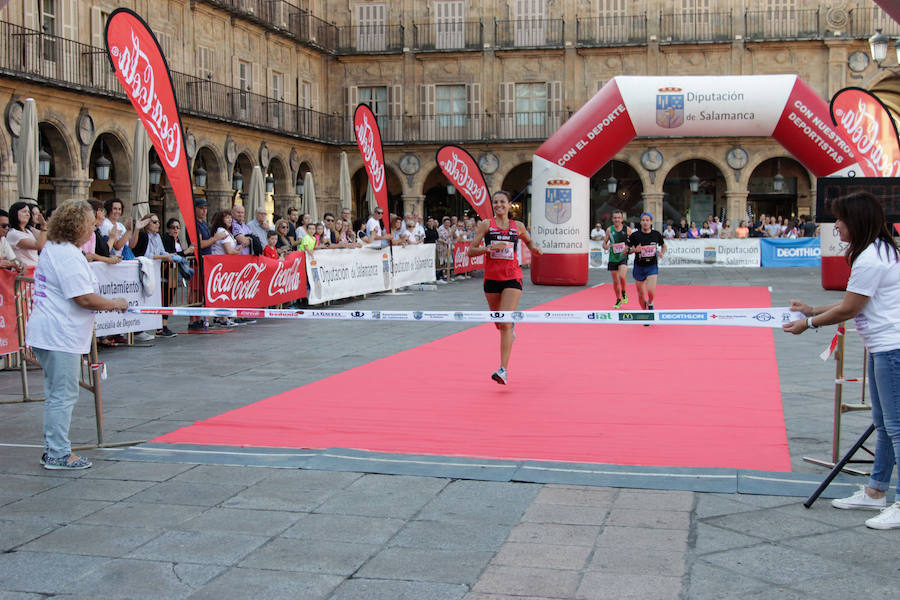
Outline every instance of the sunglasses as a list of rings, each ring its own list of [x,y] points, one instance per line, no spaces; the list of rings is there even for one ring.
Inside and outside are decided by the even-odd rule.
[[[0,229],[8,229],[10,226],[10,224],[0,224]]]
[[[158,220],[151,220],[150,223],[153,224],[158,224],[161,222]]]
[[[329,223],[334,222],[334,219],[330,218],[326,218],[325,221]]]

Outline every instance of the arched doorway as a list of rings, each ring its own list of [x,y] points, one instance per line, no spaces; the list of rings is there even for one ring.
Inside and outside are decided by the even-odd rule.
[[[698,226],[710,216],[723,216],[726,205],[724,195],[726,183],[723,175],[716,165],[701,159],[691,159],[678,164],[667,174],[663,186],[664,195],[663,206],[663,220],[672,220],[676,225],[682,217],[689,221],[696,221]]]
[[[89,173],[93,180],[89,189],[90,196],[102,202],[110,198],[119,197],[126,203],[125,215],[131,215],[129,198],[120,192],[124,189],[130,189],[131,183],[131,158],[122,141],[114,134],[109,132],[98,135],[91,149],[89,163]]]
[[[233,169],[231,181],[235,201],[242,204],[242,194],[247,190],[249,190],[250,180],[253,168],[253,161],[246,152],[242,152],[238,156]]]
[[[269,162],[268,171],[266,175],[267,181],[270,176],[273,184],[271,193],[267,193],[267,211],[274,217],[281,218],[286,216],[286,212],[291,198],[295,198],[295,194],[293,189],[291,189],[291,182],[289,174],[282,160],[278,157],[272,157]],[[271,223],[274,225],[275,218]]]
[[[40,122],[39,127],[40,138],[39,143],[39,149],[47,153],[50,157],[50,166],[49,175],[39,176],[38,203],[45,215],[57,205],[56,189],[53,181],[58,177],[73,177],[74,163],[66,139],[56,125],[48,122]]]
[[[428,174],[423,184],[424,206],[424,216],[436,218],[439,223],[444,216],[461,216],[468,205],[464,198],[459,194],[446,178],[440,168],[434,167]]]
[[[805,199],[809,199],[810,183],[806,170],[794,159],[787,157],[768,158],[754,169],[748,181],[748,210],[755,216],[763,214],[770,216],[793,218],[799,214],[799,199],[801,194]],[[809,202],[807,201],[804,213],[808,213]]]
[[[607,226],[611,224],[611,215],[614,210],[623,210],[628,220],[640,213],[643,206],[642,198],[643,190],[643,185],[636,171],[629,164],[618,161],[610,161],[590,179],[591,214],[591,224],[599,222]]]
[[[363,218],[368,218],[370,212],[367,199],[368,187],[368,176],[364,168],[359,168],[351,175],[351,193],[353,201],[354,210],[353,214]],[[388,210],[394,214],[403,214],[402,191],[402,183],[394,171],[389,167],[385,167],[385,183],[388,194]]]
[[[523,163],[514,167],[508,172],[504,178],[500,189],[508,191],[512,196],[512,202],[510,210],[510,218],[522,221],[526,226],[530,226],[531,214],[531,183],[532,167],[531,163]]]

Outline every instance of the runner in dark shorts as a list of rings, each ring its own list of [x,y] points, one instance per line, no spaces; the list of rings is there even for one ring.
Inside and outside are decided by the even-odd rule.
[[[520,240],[526,244],[533,254],[542,254],[541,250],[535,245],[524,225],[520,221],[509,220],[509,210],[512,196],[507,191],[497,191],[492,196],[493,219],[481,221],[467,251],[470,257],[485,255],[484,292],[491,311],[514,312],[522,293],[522,271],[518,263],[517,246]],[[492,375],[492,379],[503,385],[507,384],[507,370],[512,346],[515,336],[512,323],[495,323],[501,337],[500,351],[501,365]],[[486,245],[481,246],[482,239]]]
[[[629,252],[635,254],[633,273],[639,297],[639,301],[642,309],[654,310],[654,303],[658,272],[658,258],[664,256],[666,249],[665,240],[660,232],[652,228],[652,215],[645,211],[641,216],[641,228],[631,233],[628,240]]]
[[[628,302],[626,290],[627,264],[628,254],[627,245],[628,237],[631,232],[624,223],[624,213],[620,210],[616,210],[612,213],[613,225],[608,228],[606,238],[603,242],[603,250],[609,250],[608,264],[607,268],[611,273],[616,301],[614,307],[616,310]]]

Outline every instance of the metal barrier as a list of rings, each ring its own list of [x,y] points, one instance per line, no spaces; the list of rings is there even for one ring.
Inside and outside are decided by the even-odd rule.
[[[196,258],[190,255],[181,264],[169,261],[161,261],[161,283],[163,306],[204,306],[204,292],[199,271],[196,267]],[[193,277],[186,280],[184,270],[189,268],[193,273]]]
[[[846,334],[856,330],[846,330],[846,322],[841,322],[838,327],[837,336],[837,345],[834,352],[835,366],[834,391],[833,426],[832,452],[830,461],[808,457],[803,457],[804,461],[823,466],[834,468],[841,459],[840,442],[842,413],[864,410],[871,410],[871,404],[866,403],[866,387],[868,351],[863,348],[862,376],[858,378],[847,377],[845,373]],[[844,385],[861,383],[859,404],[844,403]],[[859,475],[868,475],[868,473],[854,469],[843,467],[844,471]],[[849,459],[844,462],[859,463],[870,463],[872,460],[855,460]],[[860,444],[864,451],[873,456],[872,452]]]

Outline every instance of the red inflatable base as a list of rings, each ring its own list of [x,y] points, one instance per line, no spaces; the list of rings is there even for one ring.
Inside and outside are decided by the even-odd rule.
[[[530,271],[532,283],[540,285],[551,285],[582,286],[587,284],[589,271],[588,253],[583,254],[555,254],[533,255]]]
[[[827,290],[834,290],[845,291],[850,275],[850,268],[844,256],[823,256],[821,259],[821,283],[823,288]]]

